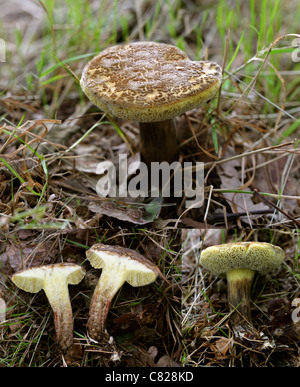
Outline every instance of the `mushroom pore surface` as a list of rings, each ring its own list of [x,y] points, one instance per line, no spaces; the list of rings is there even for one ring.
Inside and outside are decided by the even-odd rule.
[[[69,284],[76,284],[80,282],[84,276],[85,272],[84,268],[74,264],[70,263],[61,263],[59,264],[53,264],[42,266],[33,267],[19,272],[14,274],[12,278],[13,282],[20,288],[25,291],[33,293],[36,293],[42,289],[47,279],[51,282],[56,281],[62,281]]]
[[[91,101],[102,110],[110,115],[125,119],[131,119],[141,122],[154,122],[168,120],[184,112],[195,108],[212,97],[219,88],[221,80],[221,69],[219,65],[213,62],[197,61],[190,60],[184,52],[174,46],[162,43],[148,42],[136,42],[123,45],[119,45],[105,49],[85,66],[82,74],[81,83],[82,89]]]
[[[235,269],[249,269],[258,272],[263,275],[277,268],[284,261],[284,253],[281,248],[268,243],[260,242],[237,242],[221,245],[211,246],[202,251],[200,258],[200,264],[209,271],[218,276],[224,276],[229,271]]]
[[[143,256],[134,250],[120,246],[106,245],[99,243],[86,252],[87,257],[93,267],[105,269],[111,271],[111,276],[117,276],[120,272],[124,273],[124,279],[133,286],[141,286],[153,282],[159,273],[158,267],[148,260]]]

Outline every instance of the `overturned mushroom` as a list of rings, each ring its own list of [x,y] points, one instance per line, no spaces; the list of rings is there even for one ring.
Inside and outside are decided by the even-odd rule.
[[[202,251],[200,258],[200,264],[205,268],[217,276],[226,276],[228,285],[228,302],[231,313],[230,320],[235,335],[239,338],[259,338],[258,332],[254,328],[251,321],[251,290],[255,272],[264,275],[271,271],[275,270],[284,261],[284,253],[281,248],[268,243],[258,242],[237,242],[221,245],[213,246],[209,247]]]
[[[73,322],[72,311],[68,289],[69,284],[74,285],[79,283],[83,278],[85,274],[85,270],[79,265],[68,263],[62,263],[56,264],[35,267],[16,273],[12,276],[13,283],[21,289],[31,293],[36,293],[43,289],[52,308],[54,315],[54,322],[56,334],[56,339],[59,346],[62,351],[66,350],[73,344]]]
[[[81,79],[81,88],[91,101],[103,111],[109,115],[125,119],[136,120],[140,123],[141,151],[142,160],[148,165],[152,162],[159,162],[166,161],[170,163],[177,160],[178,155],[174,117],[179,115],[198,106],[212,98],[220,86],[221,80],[221,69],[218,64],[211,62],[190,60],[184,52],[172,45],[153,42],[135,42],[123,45],[119,45],[105,49],[85,66]]]
[[[95,268],[101,268],[102,272],[93,294],[90,307],[88,323],[87,322],[88,332],[91,339],[98,341],[100,340],[105,330],[105,325],[109,308],[113,297],[126,281],[133,287],[143,286],[152,283],[160,272],[156,266],[136,251],[120,246],[106,245],[98,243],[88,250],[86,254],[91,264]]]

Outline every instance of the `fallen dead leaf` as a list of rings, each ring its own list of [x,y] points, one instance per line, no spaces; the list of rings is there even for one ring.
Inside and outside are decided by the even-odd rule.
[[[18,244],[11,242],[7,242],[5,252],[2,254],[1,259],[2,267],[1,272],[4,274],[11,274],[14,272],[30,267],[35,266],[39,266],[45,264],[50,263],[52,259],[57,253],[57,249],[53,246],[53,242],[49,241],[46,241],[42,243],[33,243],[29,244],[23,243],[20,240]]]
[[[130,198],[131,202],[119,201],[115,199],[107,200],[102,200],[96,203],[90,203],[89,210],[93,212],[98,213],[124,221],[127,221],[136,224],[146,224],[152,222],[159,214],[161,207],[161,198],[154,198],[151,202],[146,204],[142,203],[134,203]]]
[[[221,181],[220,188],[223,189],[237,189],[244,188],[245,181],[242,180],[241,171],[241,159],[234,159],[223,164],[217,165],[217,170]],[[232,209],[232,213],[243,212],[250,212],[265,210],[270,210],[270,207],[266,205],[261,202],[255,203],[251,200],[251,196],[243,194],[236,193],[223,193],[223,196],[227,199],[228,203]],[[228,146],[223,158],[228,158],[236,155],[232,147]],[[247,216],[241,217],[244,222],[249,223],[251,222]]]
[[[165,355],[161,357],[155,365],[157,367],[181,367],[181,365],[171,359],[169,356]]]
[[[229,340],[226,338],[221,338],[217,340],[214,345],[211,346],[211,347],[215,352],[219,352],[222,356],[225,356],[227,352],[230,347],[230,340]]]

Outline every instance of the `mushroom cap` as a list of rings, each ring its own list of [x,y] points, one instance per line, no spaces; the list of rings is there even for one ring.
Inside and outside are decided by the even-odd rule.
[[[249,269],[257,272],[263,275],[276,269],[284,260],[284,253],[281,248],[268,243],[260,242],[238,242],[207,247],[201,253],[200,260],[200,264],[215,275],[220,276],[233,269]]]
[[[113,116],[125,119],[131,119],[141,122],[154,122],[167,120],[197,107],[201,104],[212,98],[220,86],[222,75],[220,66],[212,62],[190,60],[185,53],[173,45],[151,42],[134,42],[123,45],[119,45],[105,49],[84,67],[81,80],[81,88],[91,101],[103,111]]]
[[[42,289],[43,289],[44,285],[46,279],[54,275],[58,275],[62,278],[64,278],[67,284],[75,285],[79,283],[83,278],[85,274],[85,269],[78,265],[70,263],[60,263],[58,264],[53,264],[42,266],[33,267],[16,273],[12,276],[12,280],[14,284],[23,290],[32,293],[36,293]]]
[[[87,257],[94,268],[103,268],[109,267],[112,271],[112,276],[114,276],[114,271],[120,271],[124,270],[125,274],[125,280],[132,286],[136,287],[146,285],[152,283],[160,272],[156,265],[148,260],[142,255],[134,250],[120,246],[108,245],[98,243],[90,248],[86,253]]]

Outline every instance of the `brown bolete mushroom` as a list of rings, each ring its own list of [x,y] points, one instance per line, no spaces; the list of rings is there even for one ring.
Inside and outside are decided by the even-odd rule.
[[[160,162],[165,161],[169,163],[176,161],[178,157],[175,124],[174,118],[179,115],[198,106],[212,98],[220,86],[222,74],[220,66],[216,63],[204,61],[191,61],[183,51],[172,45],[153,42],[134,42],[129,44],[119,45],[105,49],[84,67],[80,83],[82,89],[89,99],[104,112],[111,116],[138,121],[140,129],[142,161],[148,165],[152,162]]]
[[[69,284],[74,285],[79,283],[83,278],[85,274],[85,269],[78,265],[70,263],[60,263],[58,264],[54,264],[30,268],[16,273],[12,276],[12,280],[15,285],[26,292],[36,293],[43,289],[52,308],[54,315],[54,321],[57,343],[62,351],[66,351],[73,344],[73,319],[68,287]]]
[[[90,248],[86,253],[87,257],[94,268],[101,268],[102,272],[93,294],[90,307],[88,323],[87,324],[89,337],[98,342],[102,337],[105,330],[105,325],[110,305],[113,298],[118,291],[126,281],[133,287],[143,286],[152,283],[160,272],[156,265],[149,261],[142,255],[134,250],[119,246],[107,245],[99,243]]]
[[[256,272],[262,275],[274,270],[284,261],[284,253],[281,248],[268,243],[260,242],[237,242],[220,245],[210,246],[202,251],[200,257],[200,264],[205,268],[217,276],[226,276],[228,285],[228,298],[229,308],[231,312],[230,317],[231,326],[237,338],[259,338],[258,332],[254,328],[251,321],[251,292],[254,276]]]

